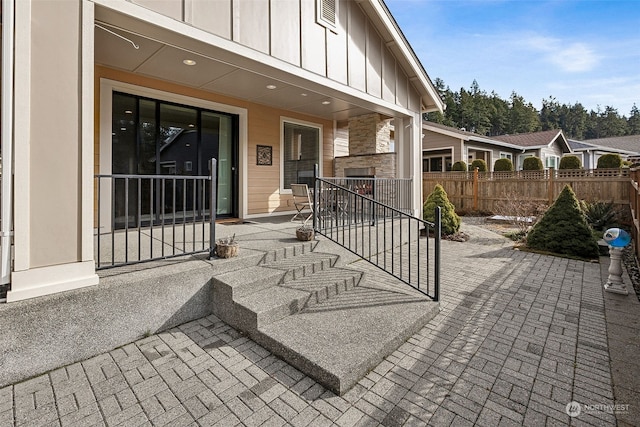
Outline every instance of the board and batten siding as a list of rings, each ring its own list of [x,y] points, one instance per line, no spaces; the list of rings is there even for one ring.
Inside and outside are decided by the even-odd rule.
[[[332,121],[320,119],[286,110],[278,109],[201,90],[105,67],[96,66],[95,77],[95,174],[100,172],[100,79],[102,78],[154,89],[176,94],[246,109],[248,114],[247,125],[247,144],[246,148],[247,158],[247,215],[263,215],[294,210],[291,194],[280,194],[280,155],[281,139],[280,118],[284,117],[322,127],[323,176],[333,176],[333,153],[334,126]],[[257,145],[272,146],[272,166],[256,166]]]
[[[265,0],[261,1],[231,0],[204,1],[200,0],[130,0],[135,4],[276,58],[285,62],[359,90],[372,96],[414,111],[420,111],[420,96],[375,28],[356,1],[338,0],[338,4],[335,31],[316,22],[316,0]]]

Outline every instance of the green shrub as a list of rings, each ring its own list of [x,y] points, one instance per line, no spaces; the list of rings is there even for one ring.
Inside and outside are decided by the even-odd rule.
[[[581,207],[584,213],[586,221],[594,230],[603,231],[615,225],[617,221],[617,211],[613,202],[597,201],[593,202],[581,201]]]
[[[559,166],[559,169],[581,169],[582,165],[580,160],[577,156],[569,155],[571,156],[566,156],[561,158]]]
[[[488,171],[486,162],[482,159],[476,159],[472,161],[470,168],[471,171],[474,171],[477,167],[479,172],[484,172]]]
[[[523,170],[528,171],[542,171],[543,169],[543,165],[541,160],[539,157],[531,156],[533,157],[528,157],[524,159],[523,164]]]
[[[567,184],[554,203],[546,212],[541,220],[537,222],[527,236],[527,246],[533,249],[586,258],[594,258],[598,256],[598,246],[575,194]]]
[[[513,164],[511,160],[507,158],[500,158],[495,161],[494,166],[494,171],[497,172],[504,172],[513,171]]]
[[[467,163],[463,161],[456,161],[452,166],[452,171],[461,171],[466,172],[467,170]]]
[[[459,230],[461,221],[459,216],[455,213],[455,207],[449,200],[445,190],[440,184],[437,184],[434,189],[427,198],[423,206],[423,219],[430,222],[435,222],[435,210],[436,206],[441,206],[441,222],[442,234],[447,235],[451,235],[457,233]]]
[[[620,168],[622,165],[622,157],[618,154],[611,153],[609,154],[605,154],[598,158],[597,165],[597,169],[601,169],[603,168],[607,169],[616,168]]]

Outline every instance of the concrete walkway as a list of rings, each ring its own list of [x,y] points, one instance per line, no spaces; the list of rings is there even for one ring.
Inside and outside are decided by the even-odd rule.
[[[465,231],[473,237],[467,243],[443,242],[441,313],[340,398],[214,317],[210,316],[0,390],[0,426],[77,425],[146,425],[253,426],[264,425],[323,426],[382,425],[389,426],[412,425],[577,425],[635,425],[640,419],[640,398],[638,394],[640,306],[634,294],[624,297],[602,293],[608,259],[602,265],[515,251],[508,240],[481,228],[466,224]],[[567,405],[574,400],[581,406],[573,405],[573,418],[567,414]]]

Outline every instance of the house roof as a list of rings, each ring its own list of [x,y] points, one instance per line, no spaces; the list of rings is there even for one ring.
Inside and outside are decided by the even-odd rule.
[[[561,130],[557,130],[529,133],[525,134],[493,136],[489,137],[470,132],[463,129],[458,129],[433,122],[425,121],[423,124],[423,128],[439,133],[462,139],[466,141],[476,141],[517,150],[530,149],[536,149],[548,146],[561,136],[561,141],[570,153],[571,149]]]
[[[502,135],[491,137],[497,140],[513,144],[522,147],[536,147],[547,146],[555,140],[562,131],[560,130],[550,130],[546,131],[534,132],[529,133],[510,135]]]
[[[581,141],[570,139],[567,140],[567,141],[569,145],[574,151],[579,150],[579,151],[586,150],[591,150],[598,149],[598,147],[594,145],[586,143]]]
[[[582,142],[598,146],[613,149],[618,152],[622,152],[640,154],[640,135],[627,135],[629,136],[612,137],[608,138],[594,139],[587,140]]]

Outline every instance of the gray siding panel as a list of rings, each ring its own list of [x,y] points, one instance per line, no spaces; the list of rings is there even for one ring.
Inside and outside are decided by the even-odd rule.
[[[326,76],[326,57],[327,53],[326,44],[326,28],[316,23],[316,15],[315,2],[301,1],[301,8],[302,36],[302,68],[324,76]]]
[[[348,50],[348,68],[349,86],[366,92],[366,18],[364,14],[357,4],[348,1],[349,13],[349,27]]]
[[[186,16],[185,20],[194,26],[203,30],[227,39],[231,39],[232,24],[231,13],[232,0],[187,0],[190,5],[190,16]],[[187,10],[185,3],[185,11]]]
[[[395,58],[386,48],[383,52],[382,88],[382,98],[386,101],[395,103],[396,83],[396,63]]]
[[[406,108],[408,107],[408,79],[405,73],[402,70],[398,69],[397,70],[396,102],[399,105]]]
[[[132,2],[141,6],[177,20],[182,21],[183,19],[183,1],[179,0],[131,0]]]
[[[382,48],[383,50],[382,40],[377,32],[372,26],[368,26],[367,35],[367,66],[366,70],[367,88],[367,93],[380,98],[382,97]]]
[[[241,44],[267,54],[269,54],[270,41],[269,12],[269,2],[259,1],[233,0],[233,40]]]
[[[300,4],[299,0],[271,0],[271,55],[290,63],[299,66],[301,65],[301,40],[300,17]]]

